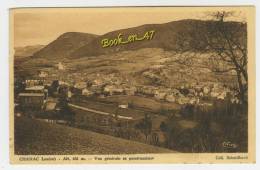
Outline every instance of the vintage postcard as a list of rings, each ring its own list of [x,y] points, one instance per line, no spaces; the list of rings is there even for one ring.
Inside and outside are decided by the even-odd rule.
[[[255,163],[255,8],[251,6],[207,7],[119,7],[87,8],[24,8],[10,9],[10,161],[15,164],[126,163]]]

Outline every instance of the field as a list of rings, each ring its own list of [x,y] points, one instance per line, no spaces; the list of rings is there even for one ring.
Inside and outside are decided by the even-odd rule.
[[[19,117],[15,119],[15,154],[22,155],[26,155],[30,154],[35,155],[45,155],[49,154],[54,155],[54,154],[58,155],[81,154],[130,154],[153,153],[169,153],[174,151],[140,143],[122,139],[96,133],[55,124],[50,124],[43,122],[26,118]]]
[[[101,111],[106,112],[113,114],[118,113],[118,115],[125,116],[130,116],[136,118],[134,119],[139,119],[143,117],[146,112],[146,111],[136,109],[128,108],[126,109],[118,108],[118,105],[115,103],[107,103],[95,101],[91,99],[77,101],[73,101],[72,103],[80,106],[92,109]]]
[[[124,95],[120,96],[110,96],[103,99],[101,100],[118,103],[122,102],[126,102],[131,103],[134,107],[138,108],[142,108],[146,110],[149,110],[153,112],[159,112],[162,110],[160,109],[167,110],[178,110],[180,109],[180,105],[173,103],[171,103],[159,101],[154,100],[154,99],[141,96],[129,96]]]
[[[159,114],[161,110],[169,110],[169,112],[173,110],[177,110],[180,109],[180,106],[176,104],[172,103],[163,102],[157,101],[153,99],[140,96],[128,96],[124,95],[120,96],[118,95],[116,96],[111,96],[103,98],[91,98],[79,101],[76,101],[75,104],[92,109],[94,109],[114,114],[116,112],[120,115],[133,117],[134,119],[138,119],[143,118],[146,113],[151,114],[152,118],[152,126],[154,130],[158,130],[160,129],[160,125],[162,121],[166,121],[167,117],[167,116]],[[118,108],[117,104],[122,102],[125,103],[131,103],[131,108],[124,109]]]

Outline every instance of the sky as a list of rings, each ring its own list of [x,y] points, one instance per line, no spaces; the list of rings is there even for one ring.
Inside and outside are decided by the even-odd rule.
[[[80,32],[91,33],[101,35],[111,31],[148,24],[156,24],[165,23],[178,20],[187,19],[209,19],[209,13],[220,9],[198,8],[176,8],[168,7],[166,8],[47,8],[15,9],[11,11],[13,18],[13,27],[14,46],[16,47],[32,45],[45,45],[56,39],[57,37],[66,32]],[[230,20],[245,20],[245,15],[240,12],[236,12],[239,13]]]

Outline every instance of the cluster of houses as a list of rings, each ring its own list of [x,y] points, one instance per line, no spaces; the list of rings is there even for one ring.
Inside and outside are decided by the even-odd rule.
[[[202,85],[204,84],[198,85],[200,84],[191,85],[187,87],[182,86],[177,88],[153,87],[155,86],[142,86],[138,87],[137,91],[138,93],[153,97],[158,100],[163,100],[168,102],[172,102],[180,104],[200,104],[200,101],[202,98],[209,97],[215,98],[220,100],[224,100],[228,95],[232,95],[235,96],[230,89],[219,84],[216,84],[212,83],[212,85]],[[238,100],[233,100],[234,102],[238,102]]]
[[[154,98],[154,99],[168,102],[177,103],[181,105],[188,104],[200,104],[201,99],[207,97],[215,98],[220,100],[224,100],[227,96],[231,96],[231,101],[236,103],[240,102],[236,96],[236,94],[227,87],[222,84],[216,83],[190,83],[192,84],[176,87],[151,86],[145,85],[137,85],[126,78],[123,78],[122,75],[116,75],[119,73],[114,73],[106,75],[99,74],[95,74],[91,76],[84,76],[83,73],[73,73],[71,74],[66,74],[67,78],[64,77],[59,79],[59,85],[65,85],[71,87],[68,93],[68,97],[75,95],[93,96],[94,95],[102,96],[123,95],[142,95]],[[45,85],[49,85],[52,83],[50,81],[46,81]]]
[[[181,105],[186,104],[199,104],[202,98],[213,98],[223,100],[228,97],[226,96],[231,96],[231,101],[237,103],[240,101],[236,98],[236,94],[227,87],[220,84],[214,83],[210,84],[199,84],[191,85],[187,87],[182,86],[177,88],[170,88],[159,86],[149,86],[133,85],[129,85],[125,82],[120,84],[110,83],[102,81],[98,79],[93,80],[95,81],[80,82],[76,83],[72,88],[77,89],[78,94],[86,96],[98,95],[101,96],[124,95],[141,95],[154,98],[154,99],[169,102],[181,104]]]
[[[176,103],[181,105],[188,104],[201,104],[202,99],[209,98],[215,98],[220,100],[224,100],[227,96],[231,96],[230,100],[235,103],[239,102],[238,98],[235,98],[236,94],[227,87],[222,84],[216,83],[196,83],[186,84],[182,86],[174,87],[155,86],[141,85],[136,85],[138,84],[118,73],[113,73],[104,75],[98,73],[96,74],[86,75],[86,73],[80,73],[76,72],[64,74],[65,67],[60,61],[57,65],[57,69],[52,69],[48,68],[39,72],[38,78],[31,80],[26,80],[25,83],[27,88],[24,93],[19,94],[19,97],[25,99],[30,97],[31,94],[35,98],[39,98],[40,102],[45,100],[40,99],[43,95],[46,100],[46,93],[47,95],[46,89],[52,85],[53,81],[58,81],[59,86],[63,86],[67,87],[67,97],[70,98],[74,95],[93,96],[93,95],[101,97],[117,95],[141,95],[153,98],[157,100],[173,103]]]

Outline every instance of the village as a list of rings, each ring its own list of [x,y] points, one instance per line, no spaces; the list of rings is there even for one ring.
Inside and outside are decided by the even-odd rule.
[[[117,95],[141,95],[156,99],[154,100],[159,100],[172,103],[176,103],[181,105],[188,104],[202,104],[203,99],[208,98],[215,98],[221,100],[229,97],[233,104],[240,102],[236,96],[237,94],[224,84],[213,82],[200,82],[188,84],[188,83],[182,85],[178,87],[153,86],[149,85],[141,85],[135,84],[126,78],[121,75],[117,73],[105,74],[96,73],[89,76],[84,73],[73,73],[64,75],[61,70],[65,69],[62,63],[57,63],[57,72],[51,71],[51,74],[46,71],[41,71],[36,79],[42,81],[42,85],[50,87],[52,83],[56,80],[60,86],[64,86],[69,87],[67,93],[69,99],[72,95],[95,96],[93,95],[101,97]],[[30,80],[26,80],[28,81],[27,86]],[[35,80],[31,80],[32,82]]]
[[[218,83],[205,83],[185,84],[179,87],[148,86],[135,84],[126,78],[115,73],[104,75],[98,73],[90,76],[81,73],[63,74],[67,66],[59,62],[52,71],[41,70],[35,77],[20,82],[24,88],[16,93],[15,112],[16,116],[25,116],[29,117],[50,123],[56,123],[94,131],[100,133],[151,144],[154,145],[163,146],[166,139],[162,130],[162,126],[168,118],[172,114],[188,105],[197,106],[212,107],[212,99],[217,100],[229,100],[233,103],[239,102],[234,93],[227,87]],[[196,121],[185,121],[183,127],[186,128],[186,124],[191,124],[187,127],[192,128],[196,126]]]

